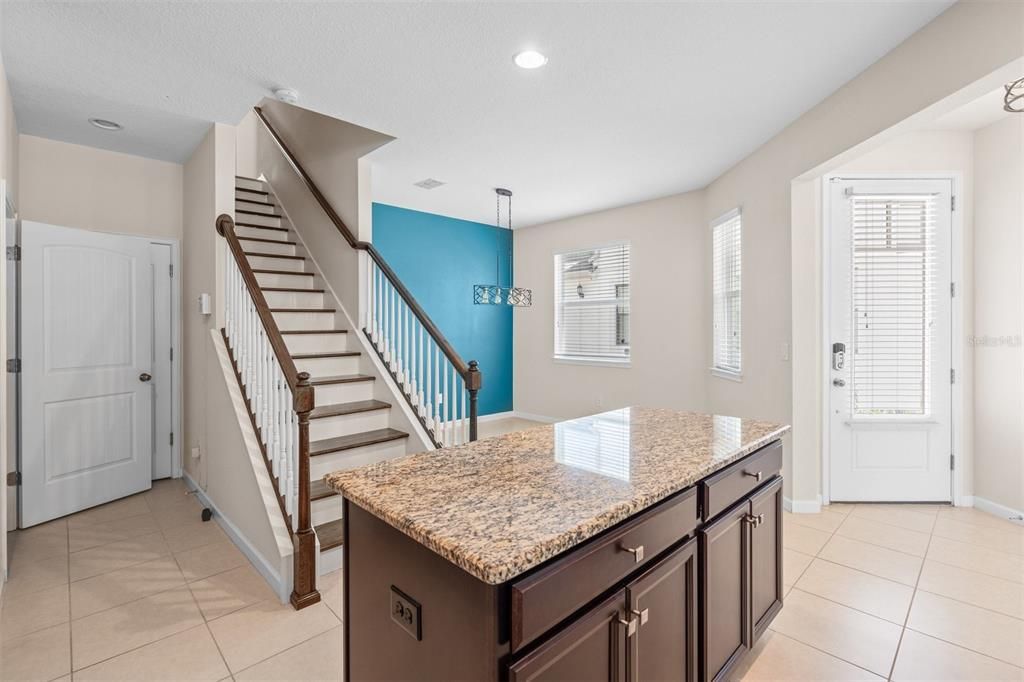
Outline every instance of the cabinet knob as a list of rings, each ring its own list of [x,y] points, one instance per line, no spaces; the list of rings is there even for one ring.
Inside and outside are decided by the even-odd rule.
[[[631,611],[632,615],[639,619],[640,627],[646,624],[649,618],[649,609],[646,608],[640,611],[635,610],[635,609]]]
[[[633,554],[635,563],[641,562],[644,558],[644,545],[640,545],[635,548],[631,548],[626,546],[621,546],[622,550]]]
[[[760,482],[762,479],[762,473],[763,472],[759,471],[752,473],[745,470],[742,472],[744,476],[755,478],[756,481]]]
[[[634,635],[636,631],[637,627],[636,620],[631,618],[630,620],[623,619],[620,615],[616,621],[625,628],[626,636],[628,638]]]

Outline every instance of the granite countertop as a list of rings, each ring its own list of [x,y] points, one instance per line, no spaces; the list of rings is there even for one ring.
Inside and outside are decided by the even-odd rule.
[[[790,426],[733,417],[633,407],[502,435],[461,446],[406,456],[357,469],[327,474],[325,482],[353,502],[486,583],[500,585],[707,476],[788,432]]]

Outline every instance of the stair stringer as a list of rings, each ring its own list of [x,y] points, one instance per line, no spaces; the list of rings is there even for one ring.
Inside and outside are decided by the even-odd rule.
[[[219,415],[218,428],[208,429],[207,452],[201,455],[207,458],[207,485],[202,494],[214,508],[214,518],[270,585],[282,603],[288,603],[293,587],[293,542],[278,502],[274,485],[269,473],[227,348],[220,330],[209,330],[212,352],[207,354],[207,399],[206,411],[208,418]]]
[[[349,275],[352,271],[361,272],[360,259],[367,255],[348,246],[281,152],[275,148],[276,163],[285,165],[271,173],[263,172],[263,179],[273,196],[282,216],[282,225],[287,224],[315,273],[316,286],[325,289],[325,296],[334,302],[337,320],[348,333],[349,341],[357,339],[361,350],[360,367],[363,373],[374,376],[374,398],[391,403],[390,427],[410,433],[406,443],[406,452],[410,454],[435,449],[433,441],[418,417],[410,406],[406,397],[349,311],[350,304],[358,305],[363,278]],[[354,295],[341,296],[340,287],[355,288]],[[269,153],[261,149],[261,164],[267,162]]]

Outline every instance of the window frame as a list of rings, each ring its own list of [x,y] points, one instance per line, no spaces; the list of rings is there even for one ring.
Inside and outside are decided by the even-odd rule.
[[[600,251],[624,246],[628,249],[627,261],[629,268],[625,284],[627,293],[625,300],[626,315],[630,318],[627,324],[631,330],[631,312],[629,303],[632,286],[632,245],[630,240],[618,240],[590,246],[565,248],[552,252],[554,317],[552,358],[554,362],[562,364],[587,365],[622,368],[630,368],[632,359],[632,342],[625,344],[613,344],[617,347],[626,349],[622,357],[599,355],[570,355],[559,353],[559,337],[561,325],[562,302],[560,296],[562,287],[561,282],[562,273],[559,268],[559,259],[564,256],[583,251]],[[617,336],[622,305],[620,296],[614,299],[616,307],[614,331]],[[615,284],[616,293],[622,284]]]
[[[711,329],[712,333],[711,346],[711,362],[710,373],[716,377],[741,383],[743,376],[743,325],[742,321],[743,275],[743,224],[742,207],[737,207],[721,215],[710,223],[711,259],[711,295],[712,299],[711,314]],[[715,243],[716,231],[733,222],[737,221],[738,242],[736,248],[739,264],[738,287],[722,293],[722,298],[734,298],[739,308],[737,324],[738,335],[737,352],[737,368],[720,365],[717,353],[720,330],[715,323],[718,318],[718,295],[715,290],[717,279],[717,268],[719,259]]]

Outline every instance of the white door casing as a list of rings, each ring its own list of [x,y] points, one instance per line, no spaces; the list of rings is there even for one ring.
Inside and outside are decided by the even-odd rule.
[[[152,463],[152,383],[141,380],[152,371],[152,282],[148,239],[88,231],[23,221],[22,226],[22,450],[22,524],[23,528],[150,488]]]
[[[948,179],[835,179],[829,185],[831,262],[829,296],[830,342],[834,351],[843,350],[841,368],[836,354],[827,353],[829,385],[829,484],[831,501],[945,502],[951,500],[952,409],[952,181]]]
[[[173,477],[173,444],[171,439],[173,430],[173,377],[171,356],[173,333],[173,295],[171,269],[173,260],[172,247],[169,243],[154,243],[150,245],[151,271],[153,297],[151,305],[153,320],[152,351],[153,431],[153,443],[152,480]]]

